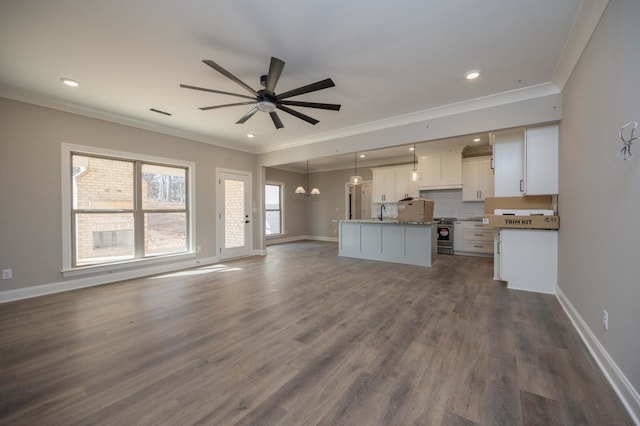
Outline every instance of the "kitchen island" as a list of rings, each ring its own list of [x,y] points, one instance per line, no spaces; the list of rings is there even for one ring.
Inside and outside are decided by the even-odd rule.
[[[429,267],[436,261],[437,245],[436,229],[433,222],[408,223],[395,220],[386,220],[366,219],[364,220],[344,220],[339,223],[339,256],[352,257],[356,258],[391,262]]]

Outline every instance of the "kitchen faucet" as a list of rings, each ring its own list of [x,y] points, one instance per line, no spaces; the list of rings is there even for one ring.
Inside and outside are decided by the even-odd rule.
[[[384,204],[381,204],[380,209],[380,213],[378,217],[378,218],[381,222],[383,219],[383,210],[386,210],[386,208]]]

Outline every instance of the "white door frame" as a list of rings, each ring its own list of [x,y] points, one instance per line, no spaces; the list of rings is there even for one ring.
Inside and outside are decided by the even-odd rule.
[[[251,208],[252,204],[252,173],[247,171],[236,170],[220,168],[216,168],[216,238],[217,256],[221,260],[239,257],[245,257],[251,255],[253,244],[253,229]],[[225,249],[225,233],[224,224],[225,204],[223,180],[235,177],[246,182],[244,206],[245,210],[245,245],[241,247]]]

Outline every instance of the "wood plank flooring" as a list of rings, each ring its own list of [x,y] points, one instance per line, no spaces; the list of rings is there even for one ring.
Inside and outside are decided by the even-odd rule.
[[[0,425],[271,425],[632,425],[632,421],[588,353],[554,296],[511,290],[492,280],[492,259],[441,255],[433,268],[418,267],[337,257],[336,243],[302,242],[270,246],[268,256],[235,260],[226,263],[0,305]]]

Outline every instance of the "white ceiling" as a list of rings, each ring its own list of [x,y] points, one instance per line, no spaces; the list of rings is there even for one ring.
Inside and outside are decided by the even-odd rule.
[[[0,95],[128,122],[254,153],[263,153],[335,137],[340,133],[412,113],[502,93],[551,84],[574,23],[585,7],[582,0],[408,0],[393,2],[350,0],[299,1],[293,0],[252,1],[248,0],[195,1],[155,0],[7,0],[0,2]],[[199,107],[243,101],[239,98],[179,88],[181,83],[248,95],[241,87],[201,62],[210,58],[255,89],[259,89],[259,75],[266,74],[271,55],[287,62],[275,92],[281,92],[331,77],[337,86],[291,99],[342,104],[340,112],[293,107],[321,121],[314,126],[283,112],[278,113],[286,128],[276,130],[267,113],[257,113],[243,125],[233,124],[252,107],[247,105],[201,112]],[[77,80],[82,84],[73,90],[60,83],[62,76]],[[464,80],[465,72],[480,68],[483,74],[475,81]],[[171,117],[151,112],[150,107],[169,112]],[[603,3],[607,0],[584,0],[584,4]],[[248,140],[247,133],[254,133],[257,137]]]

